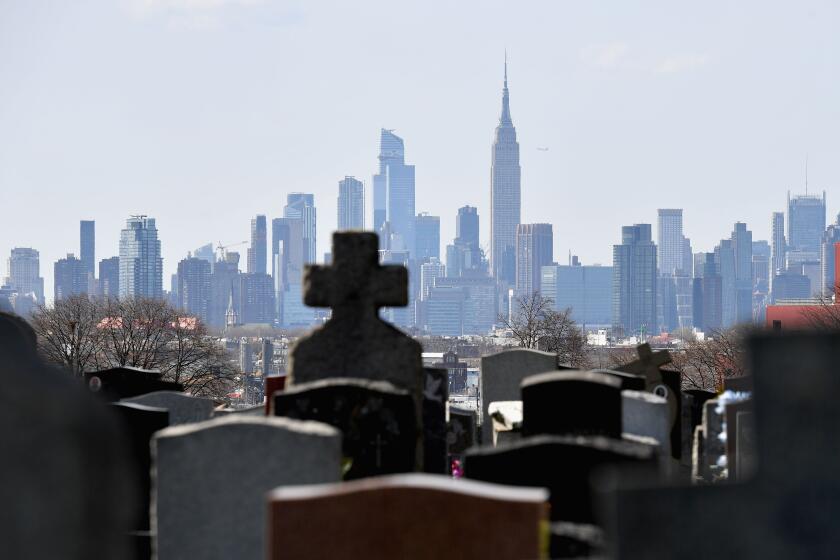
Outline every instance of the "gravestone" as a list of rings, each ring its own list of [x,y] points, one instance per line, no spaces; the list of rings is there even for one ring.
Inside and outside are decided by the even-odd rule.
[[[753,404],[751,398],[746,397],[741,400],[737,400],[726,403],[724,412],[726,436],[725,446],[726,450],[728,477],[731,480],[736,480],[739,468],[738,461],[738,451],[737,447],[738,439],[738,433],[737,416],[741,413],[750,413],[753,409]],[[739,398],[750,393],[738,393]],[[744,433],[741,437],[748,437],[748,434]]]
[[[705,437],[702,424],[699,424],[695,429],[693,437],[691,467],[691,481],[696,484],[701,484],[711,479],[711,475],[708,468],[708,462],[705,455],[705,451],[704,447]]]
[[[824,333],[780,333],[768,332],[748,339],[747,361],[754,380],[754,412],[759,467],[750,481],[716,486],[658,488],[615,478],[606,506],[610,514],[611,542],[615,544],[614,557],[657,560],[683,557],[702,558],[743,559],[835,558],[840,547],[840,533],[837,529],[837,520],[840,516],[840,440],[837,436],[837,427],[840,423],[840,378],[837,374],[837,365],[840,361],[840,335]]]
[[[286,385],[287,377],[286,375],[277,375],[275,376],[269,376],[264,378],[265,411],[265,414],[270,416],[274,414],[271,408],[273,404],[273,395],[275,392],[284,390]]]
[[[343,455],[350,464],[344,478],[353,479],[390,473],[411,472],[415,467],[415,440],[414,435],[416,431],[414,401],[407,390],[398,388],[387,382],[345,378],[338,378],[293,385],[285,390],[274,394],[274,411],[276,415],[301,420],[313,420],[326,423],[339,429],[343,436],[342,443]]]
[[[556,354],[534,350],[517,348],[481,358],[481,370],[479,380],[479,391],[481,402],[481,442],[485,444],[491,444],[493,434],[492,425],[488,412],[488,407],[492,402],[521,400],[520,384],[525,377],[534,374],[557,370],[557,358]]]
[[[607,374],[584,371],[561,371],[534,375],[524,379],[520,385],[523,405],[522,436],[543,434],[556,435],[599,435],[620,439],[622,432],[622,409],[621,380]]]
[[[647,392],[625,390],[621,392],[622,402],[622,431],[626,433],[653,438],[657,441],[663,454],[670,456],[670,426],[667,400],[657,395]]]
[[[670,432],[672,456],[679,461],[682,451],[682,429],[680,424],[682,405],[681,393],[682,387],[682,374],[676,370],[670,370],[665,367],[672,362],[670,354],[667,350],[653,352],[649,344],[645,343],[637,347],[638,359],[622,366],[615,368],[620,371],[643,376],[647,381],[645,390],[667,399],[669,410],[669,421],[672,427]]]
[[[717,396],[715,392],[695,389],[682,391],[681,430],[681,443],[682,447],[681,460],[681,465],[686,469],[693,469],[693,450],[695,429],[702,421],[703,404],[707,401],[713,399]]]
[[[646,390],[647,385],[647,381],[645,377],[640,375],[609,369],[594,369],[592,372],[606,374],[615,377],[621,382],[621,390],[627,390],[642,391]]]
[[[150,518],[149,520],[151,483],[150,473],[151,465],[151,439],[156,432],[169,426],[169,414],[167,410],[133,403],[111,403],[111,410],[119,419],[126,435],[131,454],[139,497],[132,528],[133,539],[135,546],[135,558],[150,558],[151,552]]]
[[[736,472],[735,480],[740,481],[746,480],[753,475],[756,469],[756,441],[754,427],[754,415],[752,411],[738,411],[735,416],[736,434],[735,438],[736,442],[735,448],[736,454]]]
[[[304,303],[311,307],[332,307],[331,317],[322,327],[299,339],[289,354],[288,383],[292,385],[328,378],[359,378],[392,383],[396,387],[407,389],[414,399],[417,431],[415,438],[417,469],[423,468],[422,414],[425,378],[422,362],[422,347],[419,343],[379,317],[379,309],[386,306],[406,306],[408,302],[408,270],[402,266],[379,264],[378,235],[370,232],[338,232],[333,234],[332,266],[308,265],[304,275]]]
[[[446,474],[448,470],[446,435],[447,431],[446,420],[446,407],[448,399],[448,373],[447,369],[425,368],[425,385],[423,405],[424,451],[424,472],[429,473]]]
[[[217,408],[213,410],[213,417],[220,417],[230,415],[242,415],[265,416],[265,406],[261,404],[240,408]]]
[[[705,465],[701,466],[701,471],[707,474],[706,482],[718,482],[727,478],[726,466],[726,436],[723,404],[718,398],[705,402],[703,413],[703,434],[704,440],[702,446]]]
[[[724,391],[745,392],[751,392],[754,385],[752,375],[744,375],[742,376],[724,377]]]
[[[448,452],[451,457],[460,459],[464,452],[475,444],[477,428],[476,415],[473,410],[459,408],[449,405],[449,419],[447,427],[447,438]]]
[[[85,383],[92,392],[109,402],[117,401],[157,391],[183,391],[182,384],[160,380],[161,372],[157,370],[147,370],[126,366],[122,366],[84,374]]]
[[[7,558],[81,560],[131,557],[127,535],[131,527],[138,497],[134,487],[133,468],[124,442],[125,436],[102,402],[92,396],[70,373],[54,369],[43,363],[37,355],[35,334],[26,322],[18,317],[0,313],[0,462],[0,498],[4,506],[0,518],[0,556]]]
[[[489,419],[493,425],[493,433],[491,443],[495,446],[520,439],[522,422],[522,401],[499,401],[491,403],[488,408]]]
[[[171,427],[157,433],[153,440],[152,528],[155,535],[155,555],[162,560],[183,558],[198,559],[265,558],[266,493],[277,486],[338,481],[341,470],[340,434],[335,428],[316,422],[304,422],[283,418],[233,415],[204,422]]]
[[[544,538],[541,533],[547,518],[547,492],[541,488],[516,488],[427,474],[410,474],[380,477],[345,483],[278,488],[269,495],[269,518],[270,548],[268,558],[272,560],[338,558],[345,560],[479,558],[506,560],[544,557]]]
[[[631,441],[617,440],[600,436],[533,436],[509,444],[503,447],[485,447],[469,449],[466,453],[464,473],[466,478],[508,485],[546,487],[550,490],[551,516],[552,521],[566,521],[578,523],[595,523],[589,483],[591,476],[601,467],[618,464],[629,464],[654,470],[658,469],[655,446]]]
[[[215,405],[211,399],[193,396],[178,392],[170,391],[159,391],[125,399],[119,402],[140,404],[153,407],[166,409],[169,413],[169,423],[173,426],[186,423],[199,422],[210,419],[213,415]]]

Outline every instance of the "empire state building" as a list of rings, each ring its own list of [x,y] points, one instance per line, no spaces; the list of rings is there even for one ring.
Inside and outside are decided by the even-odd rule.
[[[493,276],[499,281],[511,285],[515,282],[515,254],[517,225],[521,222],[521,169],[519,161],[519,145],[516,138],[516,131],[511,119],[509,101],[509,93],[507,81],[507,61],[505,61],[504,81],[501,118],[495,132],[495,138],[492,148],[491,183],[491,250],[490,259]]]

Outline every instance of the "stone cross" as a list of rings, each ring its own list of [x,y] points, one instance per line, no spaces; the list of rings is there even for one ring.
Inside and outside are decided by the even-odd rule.
[[[329,377],[352,377],[389,381],[398,386],[416,391],[417,403],[421,403],[424,380],[420,344],[379,318],[378,309],[384,306],[406,306],[408,301],[408,272],[403,266],[379,266],[378,261],[378,237],[372,232],[344,232],[333,235],[333,266],[307,266],[304,281],[304,301],[308,306],[331,307],[333,311],[330,320],[320,329],[301,339],[291,351],[289,380],[291,384],[312,381]]]
[[[715,486],[656,488],[620,483],[606,506],[613,513],[610,522],[615,558],[666,559],[688,555],[692,558],[823,558],[836,557],[840,542],[837,520],[840,516],[840,439],[836,436],[840,421],[840,378],[837,374],[837,365],[840,361],[840,334],[791,334],[769,333],[752,338],[749,343],[748,357],[754,376],[755,435],[758,460],[755,476],[748,482]]]

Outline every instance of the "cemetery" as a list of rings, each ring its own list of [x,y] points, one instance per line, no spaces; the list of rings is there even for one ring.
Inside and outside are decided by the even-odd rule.
[[[265,387],[265,403],[241,409],[222,408],[211,399],[194,396],[141,370],[126,368],[86,375],[82,384],[41,362],[31,329],[16,317],[0,313],[0,443],[3,471],[0,493],[6,505],[1,528],[4,558],[145,559],[486,558],[502,559],[565,558],[834,558],[840,549],[840,440],[836,437],[840,392],[840,334],[757,332],[749,339],[747,376],[730,378],[718,392],[686,388],[668,353],[639,345],[637,360],[615,369],[580,370],[561,364],[555,354],[520,347],[481,358],[478,410],[450,406],[447,370],[423,365],[421,344],[380,318],[380,308],[407,305],[406,268],[379,264],[376,234],[336,233],[330,266],[309,266],[303,279],[306,305],[331,309],[331,319],[291,347],[287,377]]]

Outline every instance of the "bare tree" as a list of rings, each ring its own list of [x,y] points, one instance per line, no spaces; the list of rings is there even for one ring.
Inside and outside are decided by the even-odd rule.
[[[107,362],[114,366],[127,366],[145,369],[164,369],[166,352],[173,324],[178,320],[178,313],[164,300],[136,298],[128,298],[120,300],[110,300],[104,305],[102,322],[103,350]]]
[[[683,384],[688,388],[718,391],[723,388],[725,378],[745,375],[745,338],[749,331],[747,327],[741,326],[723,330],[713,330],[705,340],[689,342],[683,351],[675,352],[673,356],[673,365],[683,373]]]
[[[557,353],[560,362],[580,367],[586,366],[588,354],[585,336],[571,318],[571,310],[556,311],[553,306],[553,300],[542,296],[540,292],[536,291],[529,295],[515,297],[512,316],[499,315],[499,322],[512,333],[520,347],[536,349]]]
[[[100,359],[102,339],[98,328],[101,316],[99,305],[84,295],[75,295],[55,301],[54,307],[39,306],[31,316],[31,323],[38,339],[39,350],[46,361],[65,367],[75,375],[80,375],[90,369],[97,369]]]

